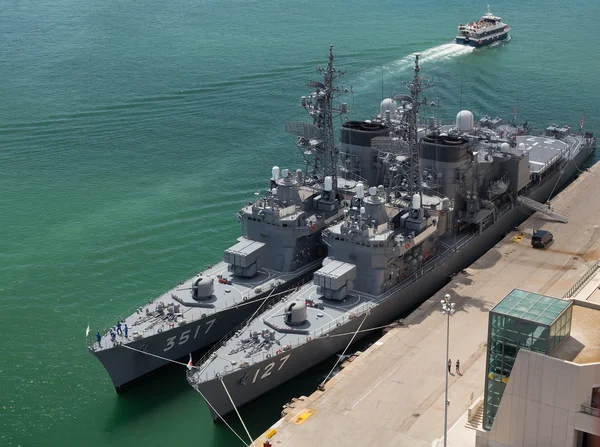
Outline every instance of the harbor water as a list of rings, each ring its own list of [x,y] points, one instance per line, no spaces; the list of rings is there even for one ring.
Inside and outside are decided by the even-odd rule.
[[[425,95],[440,106],[423,112],[440,120],[451,120],[460,109],[511,119],[516,109],[517,120],[539,128],[554,123],[578,129],[583,114],[586,130],[600,130],[598,74],[600,37],[595,18],[600,17],[600,3],[590,0],[522,2],[507,0],[490,7],[512,27],[510,41],[477,50],[451,43],[458,25],[486,13],[486,4],[470,1],[453,4],[440,0],[402,2],[386,0],[370,5],[354,0],[324,2],[257,0],[142,2],[71,0],[0,0],[0,42],[0,303],[3,315],[0,342],[0,446],[153,446],[187,442],[209,447],[243,445],[224,424],[214,425],[204,402],[185,380],[185,368],[174,365],[158,372],[124,394],[117,395],[102,365],[86,352],[85,331],[89,323],[92,333],[165,287],[173,285],[199,266],[216,261],[241,233],[234,213],[258,191],[265,192],[272,165],[294,169],[303,165],[293,136],[285,133],[285,122],[307,120],[297,99],[308,92],[307,81],[319,79],[314,67],[326,64],[329,45],[333,43],[337,67],[347,70],[342,82],[354,92],[347,100],[352,119],[366,119],[375,113],[382,97],[405,92],[401,82],[412,77],[412,53],[420,51],[423,73],[435,84]],[[311,392],[332,367],[334,359],[244,408],[241,414],[252,435],[260,434],[279,417],[281,406],[291,398]],[[245,433],[235,416],[227,419],[239,434]]]

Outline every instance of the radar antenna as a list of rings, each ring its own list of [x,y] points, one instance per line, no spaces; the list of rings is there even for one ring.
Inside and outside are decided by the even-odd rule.
[[[418,116],[419,106],[428,104],[425,97],[420,100],[420,95],[424,89],[432,87],[433,83],[423,79],[419,74],[420,70],[419,59],[421,53],[415,53],[415,60],[414,75],[412,80],[403,83],[410,91],[410,107],[407,111],[408,134],[409,152],[408,184],[408,191],[411,197],[415,194],[419,194],[422,204],[422,196],[423,192],[420,162],[420,151],[418,137]]]
[[[317,71],[323,75],[323,82],[312,81],[307,85],[315,90],[310,95],[301,97],[300,103],[313,119],[313,124],[294,122],[286,124],[286,131],[298,137],[297,145],[301,149],[307,165],[306,178],[323,185],[326,176],[332,177],[333,192],[337,195],[337,176],[339,149],[335,143],[333,123],[333,118],[347,113],[347,104],[343,103],[334,108],[334,100],[338,99],[341,94],[353,91],[343,87],[339,88],[334,85],[335,80],[344,74],[344,71],[338,70],[333,66],[334,55],[332,51],[333,45],[330,45],[329,60],[326,68],[317,67]]]

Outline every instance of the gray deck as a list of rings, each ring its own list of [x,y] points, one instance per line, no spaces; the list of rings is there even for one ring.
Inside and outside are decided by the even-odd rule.
[[[413,282],[415,278],[409,277],[393,288],[378,296],[354,292],[341,302],[323,298],[317,291],[318,286],[313,283],[305,285],[275,305],[259,314],[243,329],[227,340],[202,363],[197,364],[197,371],[190,376],[190,381],[199,383],[211,380],[217,377],[247,367],[277,354],[279,350],[284,352],[331,332],[339,326],[353,319],[365,310],[397,295],[398,291]],[[300,326],[287,326],[284,322],[284,309],[295,300],[314,303],[313,307],[307,306],[307,323]],[[442,262],[453,252],[454,238],[444,238],[440,254],[430,261],[435,263]],[[455,243],[460,247],[474,235],[468,234],[460,234]],[[266,340],[262,334],[266,331],[275,331],[275,340]],[[252,338],[252,332],[260,333],[258,340]],[[322,309],[316,307],[322,305]]]
[[[139,308],[130,315],[122,319],[116,318],[115,324],[120,320],[122,325],[127,324],[129,328],[129,338],[122,335],[117,335],[117,343],[124,344],[163,332],[178,326],[182,326],[204,317],[235,306],[265,291],[270,290],[292,278],[298,277],[299,273],[310,269],[314,263],[298,271],[283,273],[262,268],[253,278],[243,278],[234,276],[228,272],[226,263],[222,261],[193,277],[183,282]],[[209,276],[215,278],[214,285],[214,295],[209,300],[195,301],[192,297],[191,290],[192,282],[200,276]],[[108,349],[115,346],[108,332],[102,335],[101,346],[94,337],[90,348],[95,351]],[[169,304],[179,305],[179,312],[174,312],[170,317],[166,309]],[[177,301],[173,296],[177,297],[185,302],[190,302],[203,307],[193,307],[184,305]],[[220,275],[231,284],[221,284],[216,278]],[[163,303],[164,311],[161,315],[156,310],[159,303]]]

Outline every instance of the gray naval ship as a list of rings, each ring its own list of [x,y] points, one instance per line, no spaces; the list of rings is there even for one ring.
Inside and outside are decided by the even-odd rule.
[[[333,119],[347,111],[346,103],[335,109],[332,105],[342,94],[338,88],[326,88],[322,82],[314,82],[315,91],[311,96],[303,98],[303,104],[314,123],[288,123],[287,130],[298,137],[297,146],[301,149],[306,165],[305,170],[292,171],[274,166],[266,195],[244,207],[236,214],[244,232],[235,245],[225,251],[223,260],[138,307],[129,315],[117,318],[104,332],[88,338],[88,349],[106,368],[118,393],[135,380],[173,360],[180,359],[229,335],[251,316],[270,305],[305,281],[320,267],[326,252],[321,236],[322,230],[343,218],[344,198],[357,182],[337,177],[335,153]],[[323,70],[326,85],[330,85],[339,73]]]
[[[433,120],[427,128],[417,127],[421,91],[429,85],[419,74],[418,54],[408,96],[400,95],[383,101],[377,119],[363,122],[346,122],[341,129],[341,169],[360,174],[371,186],[359,183],[342,220],[331,224],[321,233],[329,252],[310,284],[306,284],[277,304],[271,305],[197,363],[187,374],[188,381],[206,401],[215,421],[349,346],[375,328],[384,326],[429,298],[446,283],[449,277],[472,263],[535,210],[559,220],[567,219],[548,205],[547,200],[573,177],[595,148],[594,134],[572,135],[568,127],[549,126],[542,135],[534,135],[527,125],[521,126],[486,117],[475,123],[471,112],[460,111],[453,125],[439,126]]]

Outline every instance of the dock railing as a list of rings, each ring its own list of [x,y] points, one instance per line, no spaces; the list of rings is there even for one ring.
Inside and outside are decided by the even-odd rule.
[[[588,283],[592,277],[600,267],[600,260],[597,260],[588,270],[563,297],[564,300],[570,298],[578,293],[580,289],[584,287]]]

